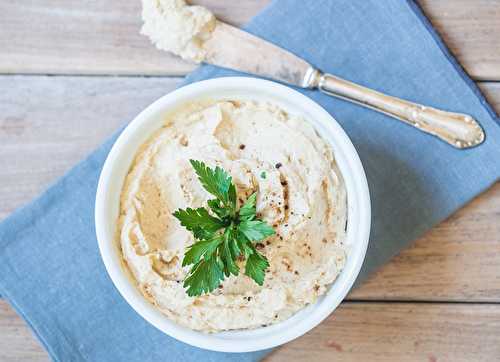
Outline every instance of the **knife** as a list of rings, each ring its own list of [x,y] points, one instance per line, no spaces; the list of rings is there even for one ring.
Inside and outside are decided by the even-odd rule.
[[[449,112],[411,102],[381,93],[330,74],[324,73],[299,57],[273,44],[244,31],[218,20],[215,29],[211,35],[204,43],[206,54],[205,62],[214,65],[260,76],[307,89],[317,89],[329,95],[343,99],[380,112],[406,123],[426,133],[433,135],[459,149],[464,149],[476,146],[482,143],[485,138],[485,133],[477,121],[469,115]]]

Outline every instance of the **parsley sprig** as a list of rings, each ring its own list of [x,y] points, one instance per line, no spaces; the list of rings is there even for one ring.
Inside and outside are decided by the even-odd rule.
[[[216,197],[207,202],[209,208],[202,208],[179,210],[173,214],[180,222],[183,227],[192,232],[196,240],[194,244],[190,246],[184,256],[182,266],[192,265],[188,276],[183,282],[189,296],[197,296],[214,291],[225,278],[231,275],[237,276],[241,272],[236,260],[242,258],[246,260],[245,274],[254,280],[257,284],[262,285],[265,277],[265,272],[269,265],[268,259],[256,250],[254,243],[262,240],[274,234],[273,228],[256,216],[256,202],[257,194],[253,192],[239,209],[237,209],[236,194],[236,189],[231,177],[220,166],[213,169],[209,168],[202,161],[190,160],[200,182],[207,192]]]

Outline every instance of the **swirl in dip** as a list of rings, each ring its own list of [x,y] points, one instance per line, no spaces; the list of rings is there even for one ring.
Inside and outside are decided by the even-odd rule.
[[[144,296],[172,320],[191,329],[208,332],[256,328],[286,319],[324,293],[344,267],[347,249],[344,245],[346,217],[346,193],[344,184],[330,147],[303,118],[288,114],[277,106],[266,102],[226,100],[197,102],[187,105],[167,116],[165,125],[139,149],[122,190],[117,238],[122,250],[123,259]],[[195,242],[193,237],[171,214],[179,208],[204,207],[210,196],[202,187],[188,159],[201,160],[211,167],[220,166],[230,174],[237,187],[240,203],[254,192],[258,191],[257,214],[275,228],[276,235],[258,244],[257,249],[266,256],[270,264],[262,287],[243,274],[226,278],[222,285],[212,293],[196,297],[189,297],[182,286],[190,267],[181,267],[185,248]]]

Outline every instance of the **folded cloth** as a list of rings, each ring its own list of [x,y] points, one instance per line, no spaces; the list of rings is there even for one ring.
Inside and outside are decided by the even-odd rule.
[[[472,114],[486,130],[487,140],[483,145],[466,151],[459,151],[440,141],[381,114],[311,91],[302,91],[334,115],[350,136],[359,153],[367,173],[373,203],[373,228],[369,249],[360,280],[420,235],[497,181],[500,175],[500,129],[495,114],[475,86],[448,52],[430,25],[412,1],[390,0],[276,0],[247,26],[248,30],[290,50],[324,70],[387,93],[439,108]],[[268,352],[228,354],[205,351],[184,344],[164,335],[139,317],[119,295],[107,275],[98,253],[93,220],[94,197],[99,173],[114,137],[78,165],[33,203],[16,212],[0,225],[0,292],[27,321],[55,361],[154,361],[161,360],[184,361],[257,361]],[[235,73],[204,65],[187,78],[187,83]]]

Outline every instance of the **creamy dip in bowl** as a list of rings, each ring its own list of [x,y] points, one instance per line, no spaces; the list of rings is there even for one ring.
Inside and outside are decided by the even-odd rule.
[[[119,291],[136,311],[159,329],[178,339],[199,347],[221,351],[241,352],[269,348],[286,342],[306,332],[328,316],[346,295],[359,272],[367,247],[370,222],[370,206],[366,179],[359,159],[347,136],[329,114],[308,98],[282,85],[252,78],[223,78],[198,83],[182,88],[160,99],[138,116],[125,130],[114,145],[101,174],[96,201],[96,227],[100,250],[108,272]],[[199,183],[188,159],[200,160],[211,166],[220,166],[232,176],[241,200],[258,190],[257,212],[277,233],[256,246],[270,262],[262,287],[243,274],[229,277],[212,293],[196,297],[187,297],[182,282],[190,268],[182,267],[182,259],[187,246],[194,242],[192,235],[180,226],[172,214],[176,209],[205,206],[209,197]]]

